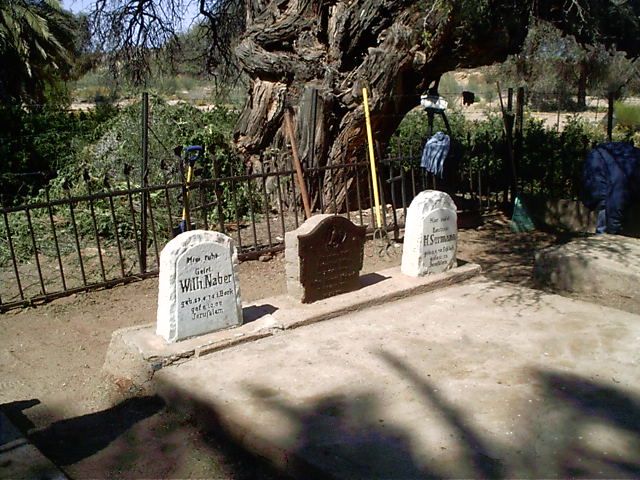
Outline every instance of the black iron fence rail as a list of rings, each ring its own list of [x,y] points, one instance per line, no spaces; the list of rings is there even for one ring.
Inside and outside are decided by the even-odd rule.
[[[23,205],[0,208],[0,311],[38,303],[84,291],[109,287],[158,275],[160,250],[172,237],[186,207],[187,219],[198,228],[215,229],[234,238],[241,261],[283,250],[285,233],[298,227],[305,220],[294,168],[285,169],[197,180],[188,185],[183,182],[166,182],[160,185],[132,186],[126,171],[127,188],[94,191],[95,185],[85,176],[86,194],[71,195],[70,189],[65,189],[62,198],[51,198],[47,189],[43,199]],[[328,212],[342,215],[373,232],[374,207],[369,161],[307,169],[305,173],[308,191],[315,195],[315,214]],[[384,227],[397,238],[403,226],[407,208],[416,194],[426,188],[442,186],[442,181],[422,171],[413,155],[380,160],[379,189],[382,196]],[[462,187],[456,193],[463,209],[485,209],[498,203],[498,193],[482,183],[482,172],[471,172],[469,179],[457,179]],[[349,178],[353,186],[338,201],[339,187],[331,180],[339,174]]]

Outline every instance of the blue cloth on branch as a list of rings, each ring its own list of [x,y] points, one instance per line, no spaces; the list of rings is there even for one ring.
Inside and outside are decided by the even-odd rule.
[[[619,233],[622,228],[625,210],[640,193],[640,150],[629,143],[623,142],[610,142],[599,145],[588,154],[583,168],[583,185],[584,189],[583,202],[588,208],[597,210],[598,216],[596,233]]]
[[[449,151],[450,144],[450,140],[449,136],[439,131],[427,141],[424,147],[421,160],[421,167],[433,174],[443,177],[444,163]]]

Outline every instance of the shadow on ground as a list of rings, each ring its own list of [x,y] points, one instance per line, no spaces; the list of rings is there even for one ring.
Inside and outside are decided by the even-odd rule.
[[[263,404],[266,410],[275,410],[294,426],[291,435],[281,443],[289,445],[285,453],[262,439],[260,430],[243,430],[239,433],[231,428],[224,407],[202,402],[178,390],[172,391],[172,401],[191,412],[204,433],[202,438],[217,449],[222,443],[236,455],[257,466],[256,470],[275,478],[286,475],[297,478],[402,479],[435,478],[561,478],[574,477],[607,478],[637,478],[640,474],[640,397],[608,384],[563,372],[535,369],[529,373],[539,399],[515,426],[515,434],[509,442],[501,440],[478,423],[478,419],[446,396],[435,382],[427,378],[404,361],[386,352],[379,354],[402,380],[411,385],[429,417],[437,416],[438,428],[445,426],[449,451],[434,444],[428,452],[414,436],[423,428],[427,434],[434,426],[422,418],[416,418],[416,427],[410,432],[380,417],[383,400],[370,391],[354,396],[334,392],[302,404],[292,402],[284,392],[274,392],[256,385],[249,387],[249,392]],[[249,478],[241,470],[231,471],[229,478]],[[276,459],[277,468],[269,465],[260,455]],[[251,450],[243,447],[248,439]]]
[[[564,372],[534,369],[529,372],[528,380],[534,387],[536,400],[513,427],[515,435],[509,441],[490,433],[477,417],[443,394],[439,385],[405,361],[383,350],[379,355],[405,385],[410,385],[424,411],[424,418],[416,418],[413,431],[407,431],[380,415],[384,400],[370,390],[353,397],[337,391],[301,404],[292,402],[284,392],[272,392],[258,385],[250,387],[250,393],[264,405],[265,410],[275,410],[294,426],[292,435],[284,441],[290,446],[285,460],[273,464],[262,457],[274,458],[268,446],[252,439],[250,450],[245,442],[260,435],[261,431],[237,431],[229,428],[224,406],[203,402],[177,389],[170,391],[178,411],[168,411],[163,401],[155,396],[131,398],[103,411],[58,421],[43,429],[30,432],[29,439],[49,458],[74,478],[181,478],[198,477],[238,479],[272,479],[290,476],[301,478],[327,478],[326,468],[337,478],[439,478],[466,477],[483,478],[542,477],[639,478],[640,471],[640,397],[615,386],[615,379],[607,383]],[[30,429],[30,423],[22,412],[36,404],[36,399],[3,405],[3,409],[21,429]],[[432,443],[428,452],[414,436],[420,429],[429,434],[433,428],[443,429],[448,432],[447,449]],[[438,425],[432,423],[435,415]]]
[[[168,410],[163,400],[155,395],[127,399],[109,409],[56,422],[46,428],[30,432],[27,437],[40,451],[72,478],[209,478],[273,480],[284,476],[261,458],[243,449],[223,431],[207,431],[195,425],[187,416]],[[1,404],[0,408],[21,431],[25,432],[34,426],[25,413],[31,406],[38,404],[38,399]]]

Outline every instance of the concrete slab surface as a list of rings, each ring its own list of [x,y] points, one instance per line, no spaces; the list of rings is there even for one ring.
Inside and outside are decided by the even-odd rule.
[[[174,343],[168,343],[156,333],[155,324],[130,327],[113,332],[103,369],[107,373],[114,377],[127,378],[139,384],[148,381],[155,371],[175,363],[179,363],[243,343],[254,341],[287,330],[333,318],[352,311],[422,293],[465,281],[480,274],[480,266],[470,263],[465,264],[442,273],[419,277],[409,277],[400,273],[400,266],[361,276],[362,287],[358,290],[307,304],[303,304],[287,295],[266,298],[244,306],[244,324],[238,327],[219,331]]]
[[[300,478],[535,477],[640,477],[640,350],[640,316],[508,284],[479,280],[473,281],[348,314],[326,321],[213,353],[183,364],[166,367],[154,376],[155,387],[171,406],[190,409],[202,423],[216,429],[223,429],[245,447],[256,452]]]
[[[562,245],[549,247],[536,253],[534,271],[534,276],[541,282],[561,290],[600,294],[610,293],[633,298],[638,295],[638,286],[640,282],[640,239],[614,235],[597,235],[574,240]]]

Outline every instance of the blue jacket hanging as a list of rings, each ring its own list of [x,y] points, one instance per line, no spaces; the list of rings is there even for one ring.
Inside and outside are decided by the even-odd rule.
[[[444,163],[449,151],[450,144],[450,140],[449,136],[440,131],[439,131],[427,141],[424,147],[421,160],[421,167],[433,174],[443,177]]]
[[[626,208],[638,196],[640,188],[640,150],[629,143],[621,142],[611,142],[598,145],[589,153],[584,164],[583,177],[583,202],[587,207],[598,211],[598,233],[620,233]]]

